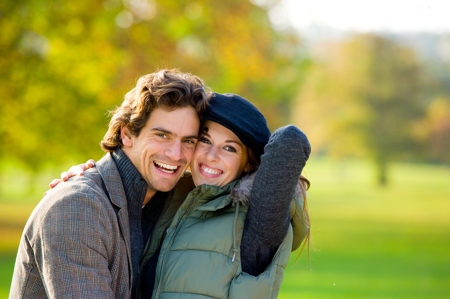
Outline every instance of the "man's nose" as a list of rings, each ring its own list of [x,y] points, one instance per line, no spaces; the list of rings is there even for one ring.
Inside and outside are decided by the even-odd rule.
[[[183,158],[182,146],[181,141],[177,140],[176,140],[167,148],[166,148],[165,152],[166,156],[170,158],[171,160],[176,161],[182,160]]]

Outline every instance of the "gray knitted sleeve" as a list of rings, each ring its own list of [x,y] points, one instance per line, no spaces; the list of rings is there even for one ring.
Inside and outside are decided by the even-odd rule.
[[[278,247],[286,235],[290,221],[289,217],[290,203],[301,173],[309,156],[311,149],[307,136],[295,126],[290,125],[278,129],[272,134],[261,158],[261,164],[257,172],[252,189],[249,209],[244,228],[241,245],[241,258],[243,272],[256,276],[263,272],[271,261]]]

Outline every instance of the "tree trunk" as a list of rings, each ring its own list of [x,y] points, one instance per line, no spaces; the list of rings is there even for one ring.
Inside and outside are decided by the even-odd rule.
[[[379,186],[384,187],[387,185],[388,179],[388,162],[386,157],[378,157],[377,160],[377,181]]]

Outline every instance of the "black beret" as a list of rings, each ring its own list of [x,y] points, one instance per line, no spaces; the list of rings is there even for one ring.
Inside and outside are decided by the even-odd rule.
[[[222,94],[214,93],[205,112],[203,114],[203,119],[212,121],[220,124],[232,131],[240,140],[245,146],[253,150],[254,154],[259,158],[264,153],[264,147],[267,143],[271,134],[264,116],[254,105],[244,98],[237,95],[228,93]]]

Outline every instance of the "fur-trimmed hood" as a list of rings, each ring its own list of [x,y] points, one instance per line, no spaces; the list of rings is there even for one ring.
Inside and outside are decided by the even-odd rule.
[[[240,204],[244,206],[248,206],[249,204],[251,192],[254,181],[256,174],[256,172],[253,173],[249,175],[245,175],[241,180],[237,187],[232,188],[230,196],[232,200],[233,205],[234,205],[239,202]]]

